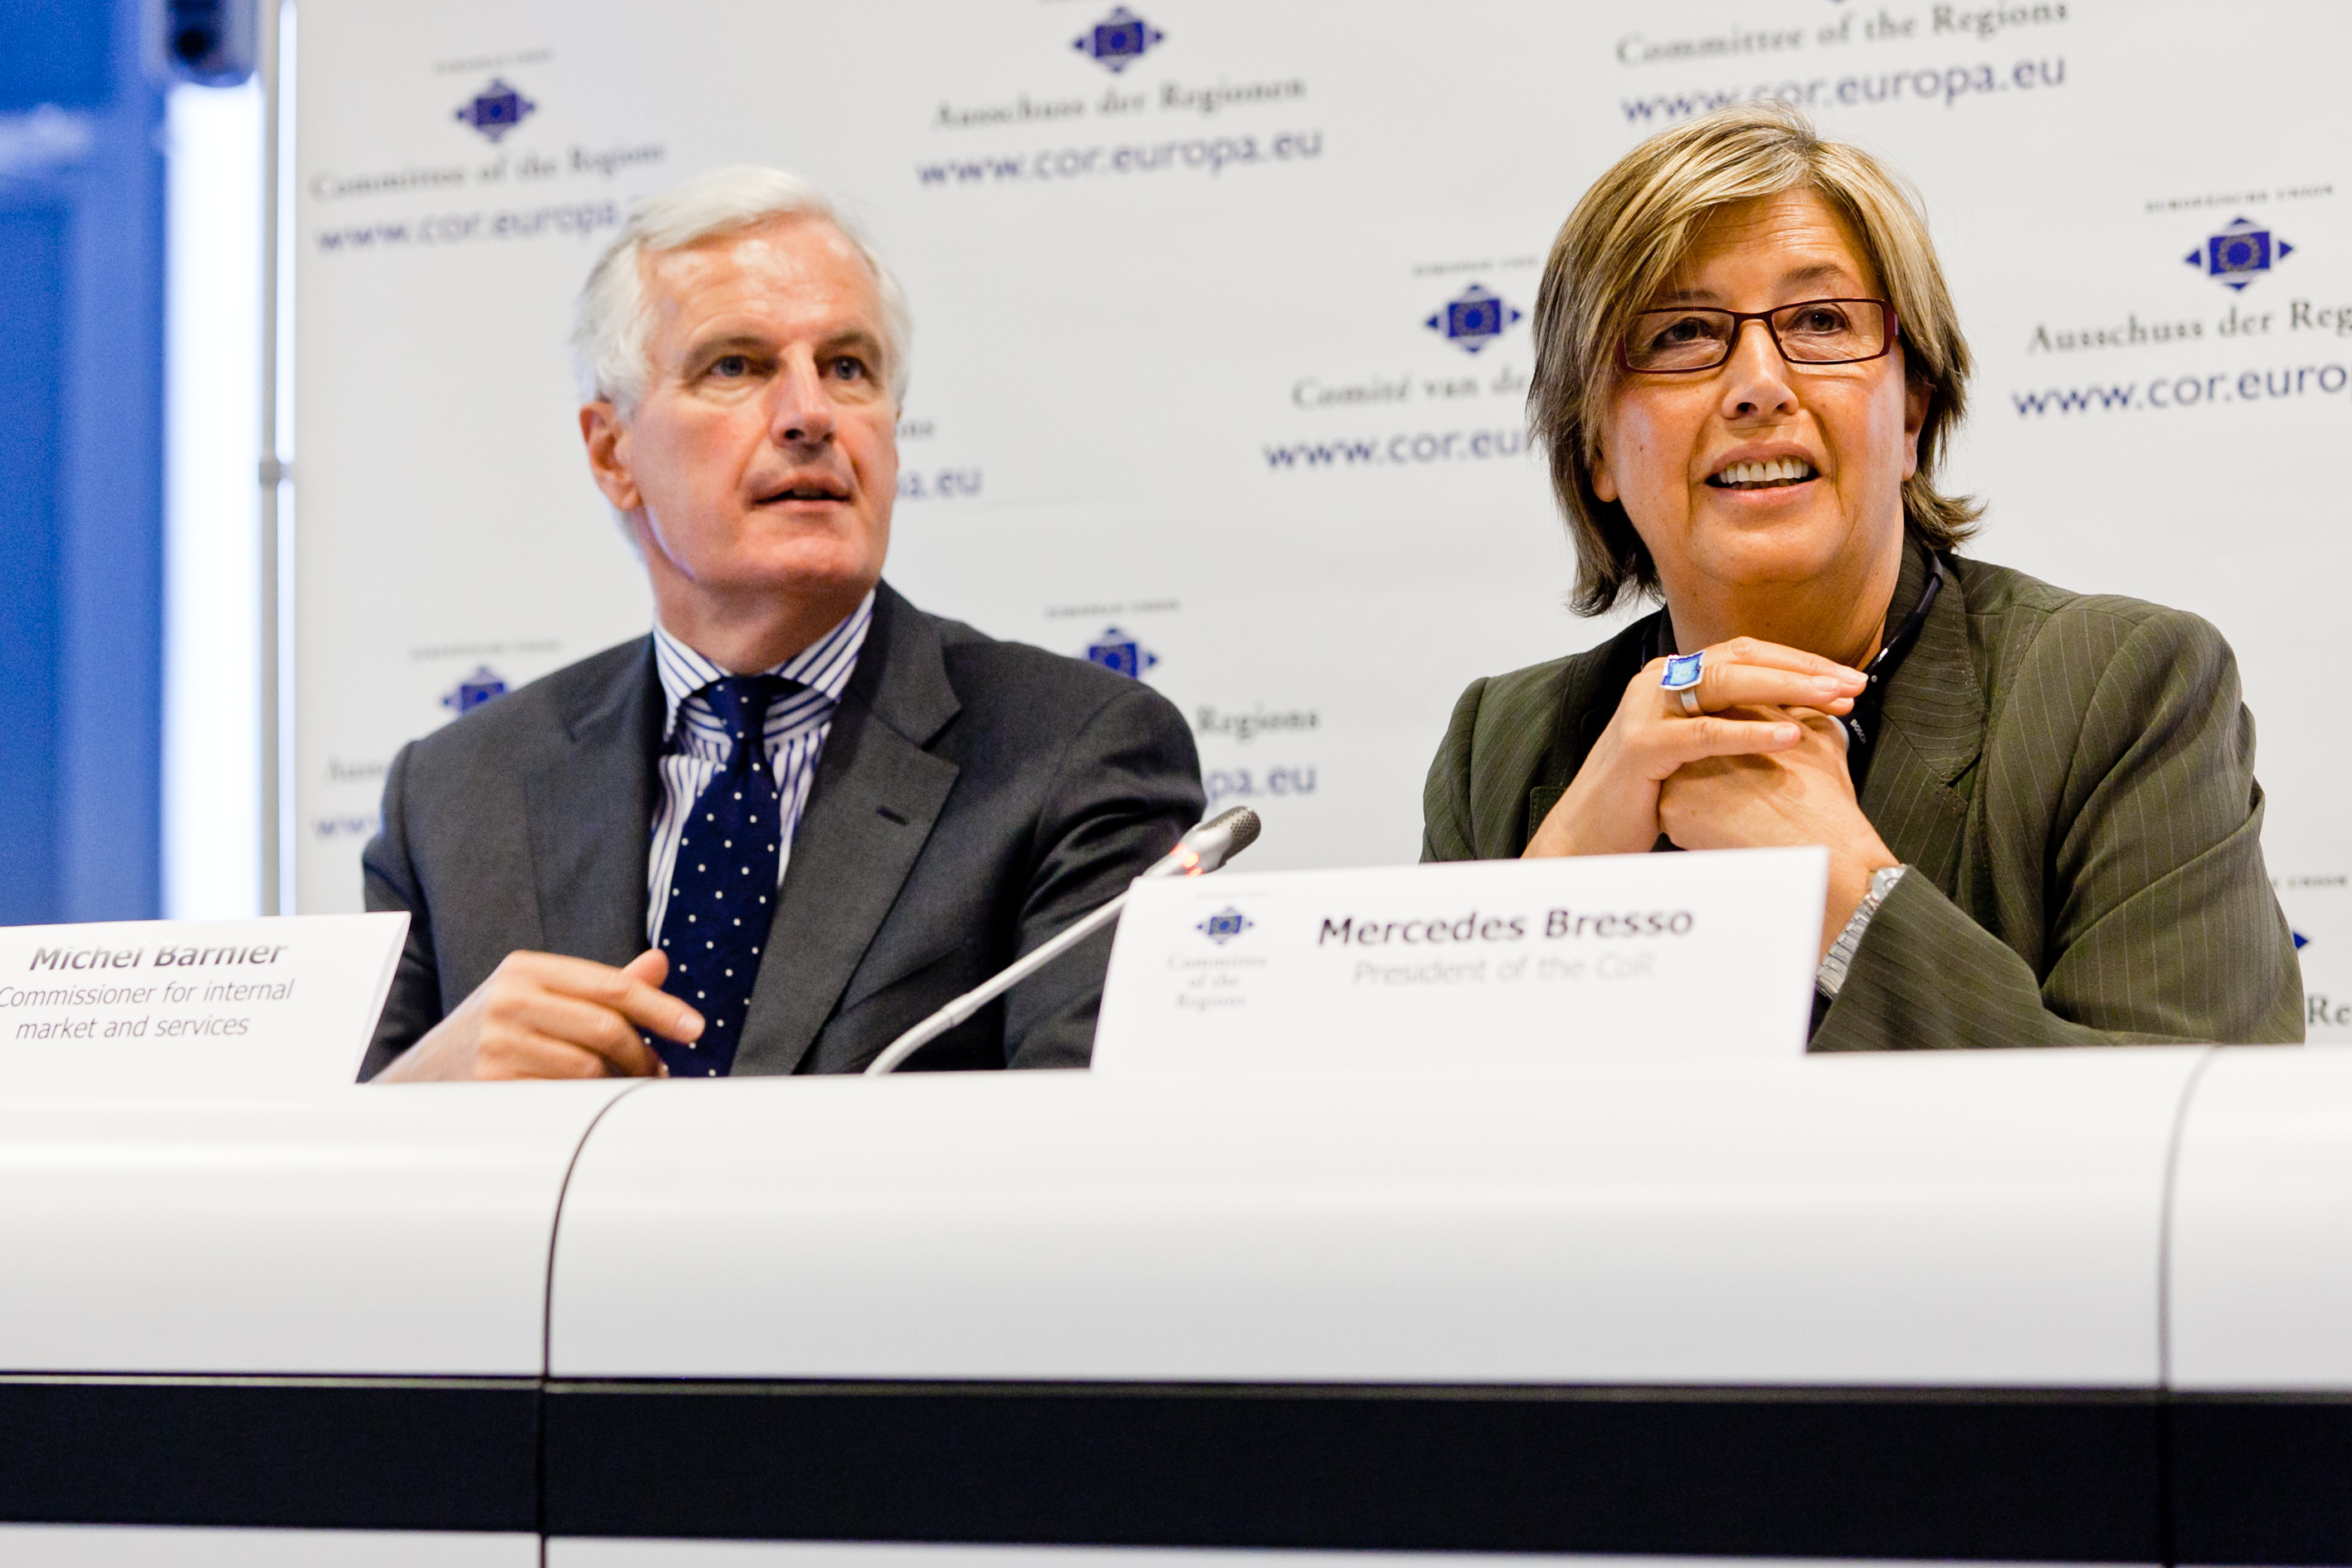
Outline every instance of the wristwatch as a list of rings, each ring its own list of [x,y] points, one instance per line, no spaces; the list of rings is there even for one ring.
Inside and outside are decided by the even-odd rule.
[[[1899,865],[1873,871],[1867,890],[1818,967],[1816,990],[1832,1001],[1838,995],[1853,957],[1873,917],[1908,868]]]

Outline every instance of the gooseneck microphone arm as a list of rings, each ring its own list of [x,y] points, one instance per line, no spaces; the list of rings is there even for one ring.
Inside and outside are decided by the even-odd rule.
[[[1117,919],[1134,887],[1132,882],[1128,889],[974,989],[959,996],[898,1037],[864,1070],[868,1077],[891,1073],[922,1047],[969,1019],[986,1005]],[[1175,848],[1136,878],[1134,883],[1156,878],[1206,875],[1216,870],[1256,839],[1263,825],[1254,810],[1236,806],[1195,826],[1181,839]]]

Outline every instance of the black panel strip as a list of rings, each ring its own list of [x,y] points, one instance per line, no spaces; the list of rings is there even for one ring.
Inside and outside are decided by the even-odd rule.
[[[2195,1564],[2352,1565],[2352,1400],[2276,1397],[2179,1395],[2169,1402],[2172,1531],[2178,1562]]]
[[[1652,1553],[2154,1563],[2160,1554],[2157,1398],[2067,1391],[2032,1394],[1787,1391],[1279,1388],[1227,1386],[645,1384],[551,1384],[548,1388],[545,1522],[549,1534],[1167,1546]]]
[[[504,1531],[536,1530],[539,1392],[536,1381],[241,1378],[84,1378],[0,1377],[0,1521],[14,1522]]]
[[[2352,1398],[1870,1391],[656,1383],[540,1384],[536,1381],[0,1376],[0,1521],[506,1531],[584,1535],[2065,1561],[2352,1568]],[[2158,1489],[2161,1439],[2170,1446],[2169,1489]]]

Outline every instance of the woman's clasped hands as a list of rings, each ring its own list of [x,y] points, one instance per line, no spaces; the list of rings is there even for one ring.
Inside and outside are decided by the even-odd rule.
[[[1699,713],[1687,713],[1680,693],[1664,687],[1666,659],[1653,659],[1629,684],[1612,719],[1569,787],[1529,840],[1526,857],[1647,852],[1662,835],[1685,850],[1822,845],[1832,850],[1832,913],[1853,906],[1837,896],[1839,884],[1895,861],[1859,807],[1846,763],[1843,717],[1868,685],[1863,672],[1822,657],[1756,638],[1738,637],[1706,648],[1695,693]]]

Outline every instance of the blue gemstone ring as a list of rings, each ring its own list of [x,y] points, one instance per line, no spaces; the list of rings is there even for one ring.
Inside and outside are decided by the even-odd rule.
[[[1671,656],[1667,658],[1661,684],[1664,690],[1676,695],[1685,714],[1693,718],[1704,714],[1696,696],[1696,689],[1702,678],[1704,655],[1704,650],[1685,655]]]

